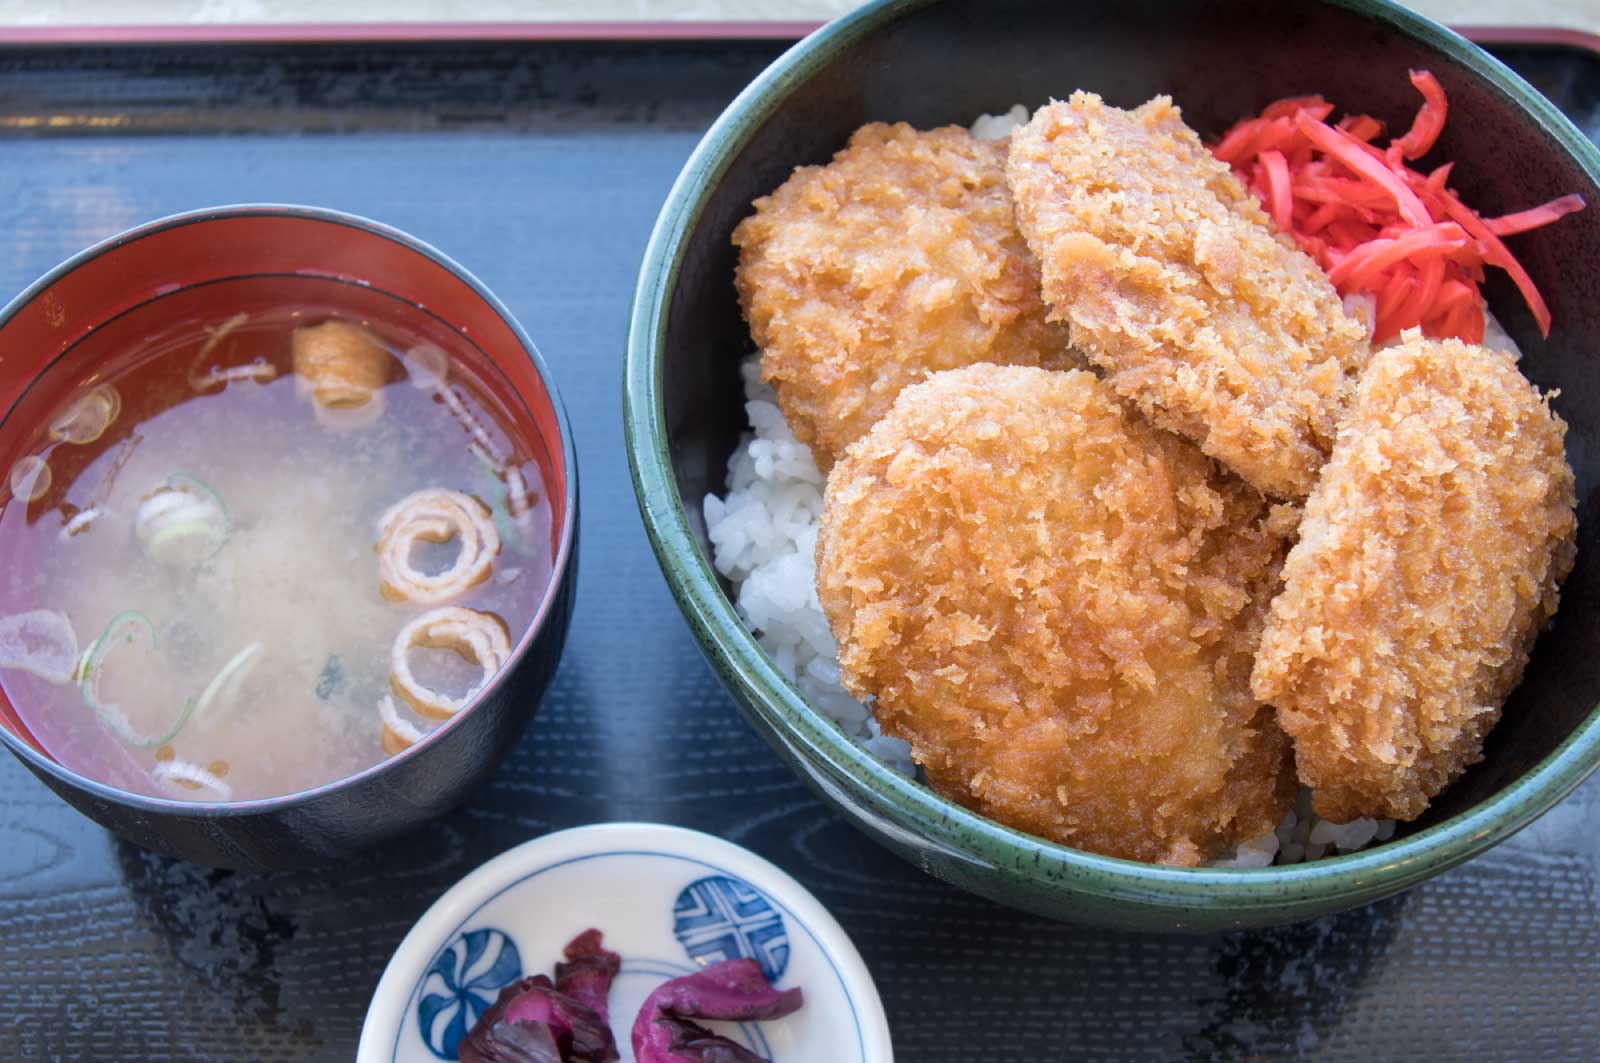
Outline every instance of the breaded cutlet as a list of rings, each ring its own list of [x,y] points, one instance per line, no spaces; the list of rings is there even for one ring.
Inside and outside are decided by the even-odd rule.
[[[903,391],[884,418],[848,450],[829,475],[816,555],[819,597],[837,639],[844,684],[856,698],[869,699],[884,733],[905,739],[936,791],[1003,824],[1072,846],[1123,858],[1192,866],[1275,828],[1297,794],[1287,737],[1249,691],[1249,673],[1267,601],[1275,587],[1284,549],[1280,510],[1183,439],[1150,426],[1089,372],[980,365],[938,374]]]
[[[1397,346],[1375,351],[1324,471],[1305,506],[1300,538],[1284,566],[1285,588],[1272,604],[1251,681],[1257,697],[1272,704],[1294,741],[1300,778],[1313,789],[1317,814],[1340,823],[1359,817],[1415,819],[1439,792],[1482,756],[1482,739],[1499,718],[1503,702],[1520,678],[1536,636],[1557,610],[1559,586],[1575,557],[1574,477],[1562,449],[1566,426],[1506,352],[1411,333]]]
[[[885,413],[901,389],[935,372],[983,361],[1062,368],[1084,364],[1069,348],[1066,328],[1046,322],[1037,266],[1017,229],[1004,173],[1005,142],[980,141],[958,126],[920,132],[908,124],[862,126],[829,164],[799,168],[772,194],[757,200],[732,237],[740,252],[736,281],[743,311],[788,424],[825,473],[840,452]]]
[[[1107,105],[1099,96],[1083,92],[1041,108],[1011,139],[1007,171],[1021,229],[1041,265],[1043,292],[1052,320],[1070,323],[1073,342],[1117,390],[1156,424],[1185,436],[1267,495],[1292,500],[1305,498],[1331,448],[1340,414],[1368,350],[1366,325],[1346,313],[1339,296],[1315,262],[1275,228],[1253,195],[1208,151],[1168,97],[1158,97],[1130,112]]]

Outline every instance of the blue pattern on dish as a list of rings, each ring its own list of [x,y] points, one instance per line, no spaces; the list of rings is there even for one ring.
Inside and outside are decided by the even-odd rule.
[[[438,1059],[457,1061],[459,1045],[478,1017],[494,1003],[500,989],[521,977],[522,970],[518,949],[510,937],[499,929],[483,928],[459,934],[443,952],[429,970],[422,985],[417,1014],[422,1040]]]
[[[790,948],[783,919],[762,893],[743,880],[721,874],[696,880],[679,893],[674,906],[674,934],[692,960],[703,965],[728,959],[751,958],[756,960],[769,980],[777,983],[787,966]]]
[[[550,863],[529,872],[501,887],[495,894],[481,902],[465,919],[470,919],[484,907],[505,894],[556,868],[598,860],[626,856],[655,857],[684,863],[718,873],[712,877],[723,877],[740,883],[716,864],[675,853],[635,849],[617,849],[600,851]],[[855,1061],[864,1060],[864,1035],[854,999],[846,995],[849,1014],[839,1018],[846,1019],[855,1036],[856,1046]],[[467,934],[462,933],[440,956],[423,980],[413,991],[413,999],[426,999],[428,988],[434,975]],[[755,1024],[740,1024],[740,1029],[750,1041],[754,1050],[761,1051],[769,1058],[776,1057],[767,1044],[765,1036]],[[769,900],[768,904],[776,912],[795,920],[800,932],[805,934],[816,944],[816,934],[780,901],[774,903]],[[820,956],[836,980],[842,983],[842,979],[831,955],[822,949]],[[397,1025],[395,1032],[393,1052],[396,1059],[400,1057],[400,1048],[402,1025]],[[428,1039],[428,1030],[424,1026],[422,1033],[424,1041],[435,1056],[439,1053]],[[481,1006],[462,1027],[463,1034],[482,1011]],[[624,974],[635,965],[624,960]],[[669,977],[671,965],[657,976]],[[788,951],[786,946],[783,959],[787,963]],[[451,1055],[443,1059],[456,1060],[457,1056]],[[506,943],[514,946],[507,937]],[[417,1009],[421,1014],[420,1000]],[[520,974],[509,979],[514,981]]]

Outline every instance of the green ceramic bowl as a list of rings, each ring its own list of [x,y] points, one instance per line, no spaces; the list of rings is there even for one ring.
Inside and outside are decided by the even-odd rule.
[[[784,55],[731,104],[689,160],[660,214],[642,265],[626,352],[626,437],[643,518],[669,584],[711,662],[753,725],[804,779],[868,834],[942,879],[1006,904],[1064,919],[1151,930],[1199,930],[1284,923],[1362,904],[1410,887],[1506,839],[1567,794],[1600,763],[1600,568],[1588,560],[1596,555],[1596,476],[1585,459],[1600,425],[1600,153],[1531,87],[1469,42],[1385,0],[1217,0],[1204,4],[1111,0],[1027,4],[1010,0],[881,0],[827,26]],[[807,705],[748,634],[711,566],[699,507],[707,491],[722,491],[726,462],[745,424],[736,363],[752,348],[735,301],[730,233],[755,197],[776,188],[796,165],[826,161],[858,125],[871,120],[906,120],[925,129],[1088,87],[1125,106],[1168,91],[1204,136],[1282,96],[1316,92],[1405,129],[1419,101],[1405,78],[1408,67],[1429,67],[1448,90],[1452,114],[1438,154],[1459,160],[1452,183],[1481,210],[1495,214],[1577,190],[1596,206],[1547,230],[1516,238],[1515,249],[1550,301],[1557,327],[1542,341],[1508,283],[1488,288],[1491,304],[1527,353],[1523,368],[1540,386],[1558,388],[1579,488],[1580,552],[1557,625],[1542,637],[1525,680],[1488,743],[1485,760],[1388,843],[1353,855],[1260,870],[1182,870],[1099,857],[1005,829],[884,768]]]

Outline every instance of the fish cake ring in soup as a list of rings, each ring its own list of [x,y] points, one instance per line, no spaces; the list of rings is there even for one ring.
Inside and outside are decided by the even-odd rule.
[[[414,723],[401,716],[392,696],[386,694],[380,699],[378,708],[380,721],[380,744],[385,754],[391,756],[398,754],[426,737],[426,733]]]
[[[380,585],[386,599],[432,605],[455,598],[487,579],[502,546],[489,509],[470,495],[438,487],[414,492],[390,508],[380,517],[378,542]],[[414,567],[411,554],[419,542],[443,543],[459,539],[459,549],[452,563],[441,572],[429,574]]]
[[[1189,442],[1149,426],[1090,373],[981,365],[937,375],[904,391],[887,416],[850,449],[829,475],[817,551],[819,597],[838,642],[844,684],[859,699],[871,698],[884,733],[907,740],[936,791],[1003,824],[1076,848],[1142,861],[1192,866],[1275,829],[1297,794],[1288,740],[1247,686],[1261,621],[1283,553],[1278,516],[1249,486],[1219,469]]]
[[[459,607],[446,607],[428,612],[412,620],[397,635],[391,654],[391,688],[419,714],[434,719],[446,719],[462,709],[481,688],[488,683],[510,657],[509,637],[503,622],[491,614]],[[409,653],[413,648],[430,648],[451,650],[479,667],[481,675],[473,689],[457,699],[429,688],[417,679],[410,666]]]

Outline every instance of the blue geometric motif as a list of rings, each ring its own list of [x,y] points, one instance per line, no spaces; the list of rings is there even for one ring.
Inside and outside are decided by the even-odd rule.
[[[785,970],[789,957],[789,947],[783,919],[762,894],[744,881],[726,876],[711,876],[694,881],[679,894],[674,907],[674,934],[693,961],[703,964],[741,957],[755,958],[770,981],[776,982]]]
[[[422,1039],[437,1059],[457,1061],[460,1043],[481,1014],[492,1005],[501,988],[521,977],[520,957],[515,943],[502,930],[480,929],[458,935],[425,976],[417,1013]]]

